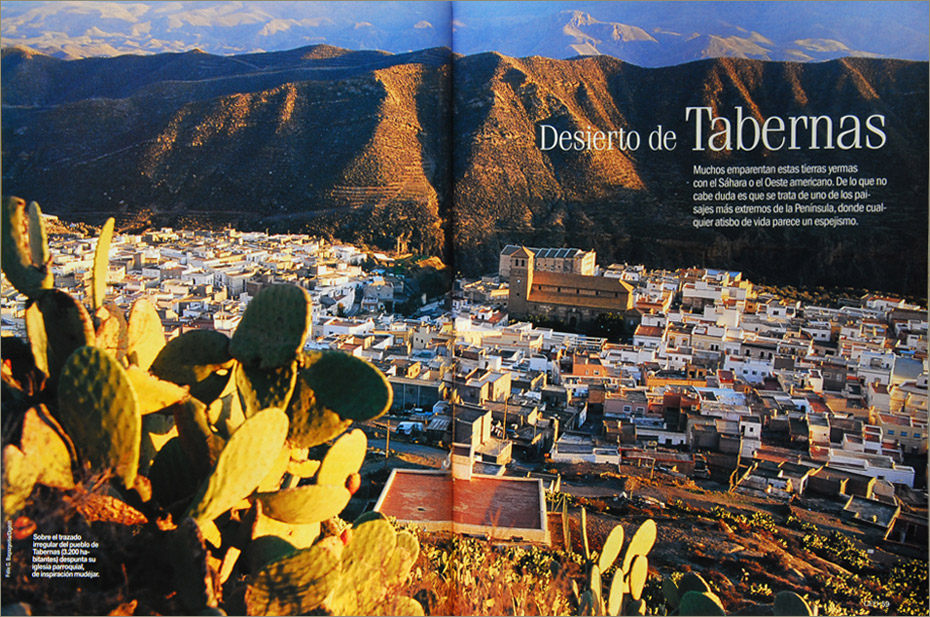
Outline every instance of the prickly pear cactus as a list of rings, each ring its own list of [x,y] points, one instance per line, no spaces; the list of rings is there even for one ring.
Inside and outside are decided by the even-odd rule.
[[[249,495],[267,475],[285,441],[288,423],[287,415],[278,408],[269,408],[258,413],[245,421],[233,434],[220,454],[213,472],[188,510],[188,515],[199,523],[211,521]]]
[[[151,464],[148,475],[151,482],[153,498],[167,510],[173,510],[172,514],[180,516],[183,506],[173,507],[177,504],[187,504],[200,487],[199,476],[193,472],[193,465],[179,437],[173,437],[156,454]]]
[[[389,522],[383,519],[376,519],[366,521],[352,528],[351,539],[342,554],[342,564],[343,578],[331,600],[329,608],[334,614],[371,614],[383,599],[386,592],[384,581],[385,572],[389,572],[391,557],[397,546],[397,535]]]
[[[783,590],[776,594],[774,602],[774,615],[779,616],[809,616],[814,614],[809,604],[801,596],[796,593],[791,591]]]
[[[47,246],[32,246],[32,242],[43,242],[45,234],[44,229],[33,229],[41,226],[41,216],[36,205],[35,214],[26,215],[26,202],[18,197],[5,197],[2,202],[2,238],[0,238],[0,257],[3,271],[12,285],[21,293],[30,298],[36,298],[42,290],[53,288],[53,276],[48,266],[47,259],[41,262],[37,260],[47,255]]]
[[[646,556],[653,546],[657,536],[657,527],[653,519],[646,519],[640,526],[634,534],[629,543],[626,549],[622,563],[622,568],[624,572],[629,572],[633,559],[638,555]]]
[[[51,288],[48,248],[38,206],[7,200],[3,204],[3,270],[29,299],[25,319],[37,368],[35,393],[47,386],[44,400],[57,400],[57,405],[35,407],[24,414],[21,446],[11,444],[3,449],[3,507],[7,516],[25,507],[35,484],[87,494],[75,509],[89,523],[139,526],[136,532],[162,546],[173,576],[175,602],[192,613],[221,614],[244,599],[250,613],[291,614],[314,612],[424,614],[422,605],[392,592],[408,577],[420,551],[415,534],[396,531],[382,515],[368,514],[349,527],[338,518],[359,486],[368,440],[360,430],[348,431],[353,421],[378,417],[391,406],[391,388],[382,374],[370,363],[339,352],[307,353],[301,351],[309,329],[310,301],[307,292],[293,285],[270,285],[253,299],[232,339],[214,331],[190,331],[167,343],[155,308],[146,300],[136,302],[127,319],[113,301],[104,304],[113,219],[106,222],[98,240],[90,289],[91,314],[72,296]],[[114,470],[121,486],[73,470],[81,468],[95,472]],[[336,440],[312,461],[308,448]],[[224,605],[223,590],[231,584],[236,600]]]
[[[234,370],[234,376],[239,393],[243,410],[246,417],[252,416],[259,410],[270,407],[286,408],[294,391],[297,377],[297,360],[283,366],[271,369],[254,368],[243,364],[237,364]]]
[[[319,523],[339,514],[349,502],[351,494],[346,488],[339,486],[312,484],[265,493],[259,493],[256,497],[262,504],[264,513],[269,517],[286,523],[301,524]]]
[[[607,536],[598,559],[598,564],[602,572],[606,571],[615,561],[619,555],[623,545],[624,537],[624,531],[622,526],[616,525]]]
[[[23,452],[13,444],[8,444],[3,451],[3,487],[2,505],[4,517],[10,517],[17,513],[24,508],[38,478],[39,472],[26,458]]]
[[[581,508],[581,531],[588,563],[590,567],[589,588],[579,599],[579,614],[607,614],[614,616],[621,614],[645,614],[646,608],[642,596],[648,572],[648,554],[656,540],[656,524],[651,518],[644,521],[630,539],[620,564],[616,569],[610,583],[607,597],[604,596],[601,575],[617,562],[624,541],[624,531],[618,524],[608,535],[599,555],[590,552],[587,543],[585,508]]]
[[[317,483],[323,485],[345,486],[349,476],[358,472],[364,460],[367,449],[367,438],[364,432],[359,429],[354,430],[338,439],[329,450],[323,460],[317,475]]]
[[[94,323],[97,323],[95,345],[111,354],[121,362],[125,359],[128,347],[128,325],[122,311],[112,302],[107,302],[104,307],[99,308],[94,315]]]
[[[613,616],[619,615],[623,605],[625,590],[627,586],[625,579],[625,574],[620,568],[616,568],[611,581],[609,591],[609,595],[607,603],[607,614]]]
[[[627,585],[632,600],[637,602],[641,598],[648,573],[648,556],[640,554],[635,556],[631,564],[631,567],[627,576]]]
[[[27,460],[38,472],[37,483],[56,488],[69,489],[74,487],[72,468],[72,453],[68,437],[58,423],[49,414],[45,406],[41,406],[28,410],[23,420],[21,449]]]
[[[165,337],[160,318],[155,308],[149,300],[142,298],[135,301],[130,311],[128,322],[128,341],[127,358],[130,363],[147,371],[165,345]]]
[[[161,379],[180,385],[190,386],[190,393],[207,405],[220,395],[230,378],[229,373],[235,362],[229,354],[230,339],[222,333],[209,330],[193,330],[184,333],[166,343],[152,363],[150,369],[152,373]]]
[[[718,597],[711,591],[702,592],[694,591],[687,591],[681,598],[679,606],[679,614],[683,616],[694,616],[698,615],[715,616],[722,616],[726,614],[723,606]]]
[[[318,405],[313,388],[308,384],[302,371],[298,375],[294,392],[287,408],[287,412],[290,419],[288,441],[293,447],[302,448],[312,447],[326,442],[342,433],[351,426],[352,420],[344,419],[335,412]]]
[[[314,393],[317,405],[334,412],[344,419],[363,421],[379,417],[389,409],[392,401],[393,390],[383,374],[372,365],[365,361],[348,354],[337,352],[316,352],[305,357],[305,368],[300,372],[301,378]]]
[[[84,306],[67,293],[57,289],[42,291],[26,311],[26,327],[37,366],[44,370],[54,384],[66,361],[75,350],[81,347],[94,344],[96,338],[91,318]]]
[[[172,407],[174,421],[180,439],[193,466],[192,471],[200,477],[205,477],[215,465],[221,451],[225,445],[224,440],[212,430],[206,408],[196,399],[190,398]]]
[[[50,260],[50,255],[48,247],[47,235],[42,215],[41,209],[37,203],[33,201],[28,205],[28,214],[29,218],[28,231],[29,247],[33,264],[40,268],[47,267]]]
[[[245,365],[266,369],[281,367],[293,361],[304,344],[310,327],[311,311],[311,299],[305,290],[294,285],[278,284],[263,288],[250,302],[231,341],[229,349],[231,355]]]
[[[128,489],[132,487],[136,478],[140,451],[141,429],[141,418],[135,393],[124,370],[116,360],[103,351],[93,346],[85,346],[76,350],[67,360],[60,376],[58,403],[59,420],[71,438],[80,456],[95,470],[99,471],[112,467]]]
[[[317,544],[307,549],[295,552],[269,564],[257,574],[249,585],[246,594],[246,602],[249,614],[258,615],[294,615],[305,614],[319,608],[336,587],[341,579],[341,562],[337,551],[329,546]]]
[[[669,577],[663,577],[662,586],[664,596],[668,605],[674,610],[678,609],[680,602],[679,588],[675,581]]]
[[[114,227],[114,220],[111,216],[104,224],[99,235],[95,251],[92,274],[92,287],[91,292],[92,306],[95,311],[104,305],[104,299],[106,292],[106,288],[109,265],[109,253]]]
[[[137,366],[131,365],[126,370],[127,376],[137,396],[140,414],[144,415],[160,411],[184,400],[190,396],[188,390],[170,382],[161,380]]]

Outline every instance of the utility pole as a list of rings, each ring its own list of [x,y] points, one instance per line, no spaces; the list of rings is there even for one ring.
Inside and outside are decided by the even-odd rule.
[[[509,396],[505,400],[505,405],[503,419],[503,439],[506,440],[508,436],[507,431],[507,424],[508,406]]]
[[[385,459],[389,458],[390,447],[389,446],[391,426],[390,419],[387,419],[386,422],[387,429],[386,430],[386,438]]]

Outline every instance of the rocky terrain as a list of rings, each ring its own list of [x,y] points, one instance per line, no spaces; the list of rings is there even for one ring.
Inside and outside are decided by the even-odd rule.
[[[38,201],[47,212],[95,223],[115,214],[124,230],[164,224],[235,225],[242,228],[300,231],[393,249],[398,237],[422,254],[443,256],[459,272],[472,275],[494,270],[504,243],[595,248],[601,262],[628,261],[659,268],[698,265],[739,269],[758,283],[863,287],[922,295],[926,280],[927,176],[927,62],[849,58],[814,64],[737,59],[707,60],[651,70],[605,56],[561,60],[509,57],[494,53],[455,57],[444,47],[403,54],[356,52],[320,45],[281,52],[220,56],[198,52],[63,61],[22,47],[3,49],[3,192]],[[888,178],[881,196],[888,208],[884,214],[863,216],[859,227],[839,229],[692,229],[693,165],[855,164],[862,175]],[[693,152],[684,109],[701,105],[731,115],[737,106],[758,119],[804,115],[885,115],[887,142],[881,150]],[[644,144],[640,149],[573,152],[539,149],[542,124],[565,130],[639,131]],[[645,146],[648,133],[659,124],[682,137],[675,151],[654,151]]]

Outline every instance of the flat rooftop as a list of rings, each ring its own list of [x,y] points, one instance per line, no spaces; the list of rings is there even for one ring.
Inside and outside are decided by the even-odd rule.
[[[518,537],[548,544],[548,529],[542,483],[539,479],[498,477],[473,474],[471,480],[453,480],[451,473],[431,470],[411,470],[395,469],[392,473],[376,505],[375,510],[404,522],[414,523],[431,530],[447,530],[462,533],[485,534],[489,537],[501,538]]]

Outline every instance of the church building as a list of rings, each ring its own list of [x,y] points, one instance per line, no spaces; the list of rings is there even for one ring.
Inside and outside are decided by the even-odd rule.
[[[522,246],[510,255],[508,310],[511,319],[522,319],[532,315],[562,321],[570,327],[575,327],[595,321],[600,314],[611,313],[627,315],[633,310],[633,286],[618,278],[560,272],[541,271],[536,268],[536,254]]]

